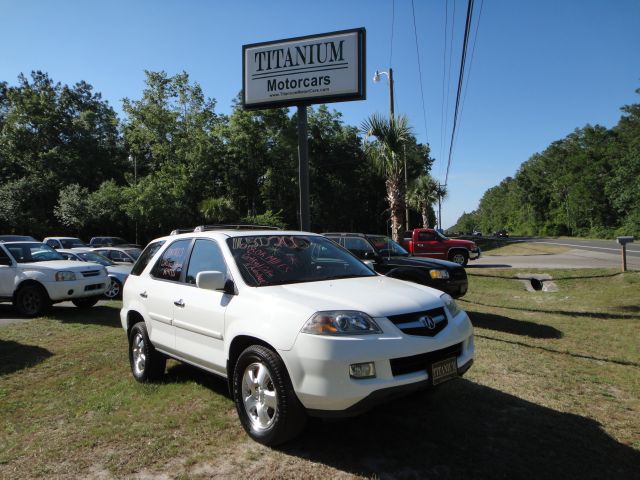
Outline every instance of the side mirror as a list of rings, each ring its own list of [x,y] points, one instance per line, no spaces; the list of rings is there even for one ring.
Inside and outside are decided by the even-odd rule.
[[[226,274],[218,271],[202,271],[197,274],[196,279],[196,284],[198,288],[216,291],[222,291],[226,294],[235,294],[235,287],[233,281],[226,278]]]

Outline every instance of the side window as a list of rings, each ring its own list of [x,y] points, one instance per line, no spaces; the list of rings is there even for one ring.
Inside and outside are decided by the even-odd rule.
[[[56,248],[56,242],[52,239],[50,239],[46,241],[46,245],[47,245],[53,248]]]
[[[153,256],[154,256],[164,243],[164,241],[160,241],[151,243],[147,246],[139,257],[132,269],[130,273],[132,275],[139,276],[146,267]]]
[[[345,247],[357,256],[362,258],[366,252],[373,252],[373,249],[369,243],[365,239],[357,237],[346,237],[345,240]]]
[[[1,247],[0,250],[0,265],[11,265],[12,263],[11,259],[9,257]]]
[[[418,240],[421,241],[431,241],[435,240],[435,234],[432,232],[419,232],[418,235]]]
[[[192,284],[196,285],[196,278],[198,273],[204,271],[218,271],[227,274],[227,267],[220,249],[216,242],[208,240],[196,240],[189,262],[186,278],[186,282]]]
[[[174,242],[164,251],[151,271],[151,275],[159,279],[175,281],[179,281],[186,259],[191,239],[183,239]]]

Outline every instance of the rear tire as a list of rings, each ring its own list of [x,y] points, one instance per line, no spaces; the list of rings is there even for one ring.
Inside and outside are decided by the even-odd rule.
[[[306,413],[295,393],[282,359],[273,351],[261,345],[253,345],[244,350],[237,360],[233,373],[232,392],[237,411],[244,429],[253,440],[268,446],[279,445],[293,438],[303,429],[306,422]]]
[[[144,383],[161,379],[164,374],[166,366],[166,357],[155,349],[148,336],[146,326],[144,322],[138,322],[132,328],[129,335],[129,357],[132,374],[138,382]]]
[[[20,314],[29,317],[34,317],[39,316],[47,312],[51,306],[51,301],[45,289],[39,285],[35,284],[29,284],[20,288],[16,294],[15,305]]]
[[[76,307],[83,309],[91,308],[92,307],[99,301],[99,297],[85,297],[83,298],[73,299],[72,302]]]
[[[462,250],[453,250],[449,255],[449,260],[462,266],[466,266],[468,262],[468,254],[466,251]]]

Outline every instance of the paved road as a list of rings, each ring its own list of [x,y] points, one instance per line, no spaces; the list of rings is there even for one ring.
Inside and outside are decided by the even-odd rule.
[[[578,249],[607,253],[612,253],[620,255],[621,247],[615,240],[587,240],[565,239],[543,238],[533,238],[529,239],[522,239],[531,242],[555,245],[569,246]],[[634,243],[627,244],[627,257],[640,257],[640,239],[636,239]]]
[[[573,247],[565,253],[557,254],[526,255],[510,256],[483,256],[478,260],[469,262],[468,268],[617,268],[621,268],[621,247],[615,241],[581,240],[568,239],[562,240],[550,238],[511,238],[510,241],[522,241]],[[627,268],[631,270],[640,270],[640,244],[627,244]]]

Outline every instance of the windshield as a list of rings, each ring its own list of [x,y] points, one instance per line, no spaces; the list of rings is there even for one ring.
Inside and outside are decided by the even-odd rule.
[[[104,266],[111,266],[116,265],[105,257],[99,254],[92,252],[81,252],[76,255],[83,260],[89,262],[93,262],[98,263]]]
[[[305,282],[313,282],[333,279],[376,276],[376,274],[351,254],[324,237],[316,236],[281,235],[264,236],[229,237],[227,243],[244,280],[250,286],[258,287]]]
[[[5,246],[7,248],[18,263],[27,263],[56,260],[64,260],[63,256],[55,250],[47,245],[37,242],[25,243],[6,243]]]
[[[381,236],[366,236],[372,243],[380,255],[385,256],[409,256],[409,253],[401,246],[396,242],[390,238],[385,236],[379,235]]]
[[[87,245],[79,239],[77,238],[68,238],[66,239],[60,239],[60,243],[62,244],[63,248],[68,249],[78,247],[87,247]]]

